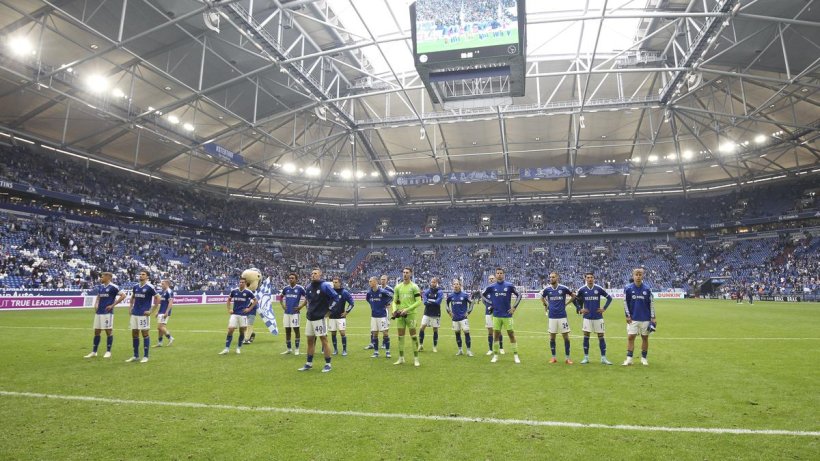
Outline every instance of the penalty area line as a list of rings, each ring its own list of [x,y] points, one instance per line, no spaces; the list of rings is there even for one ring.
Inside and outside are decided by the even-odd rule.
[[[518,426],[616,430],[627,431],[720,434],[816,437],[820,437],[820,431],[800,431],[769,429],[718,428],[694,427],[676,427],[633,425],[617,425],[520,419],[509,419],[440,415],[428,415],[397,413],[385,413],[342,410],[324,410],[320,409],[254,406],[147,400],[135,400],[85,396],[6,391],[0,390],[0,396],[9,397],[102,403],[142,406],[154,406],[231,411],[315,415],[408,420],[506,425]]]

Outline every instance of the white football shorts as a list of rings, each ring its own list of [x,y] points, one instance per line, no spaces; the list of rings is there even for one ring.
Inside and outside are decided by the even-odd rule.
[[[597,333],[601,333],[601,334],[605,333],[604,319],[584,319],[583,322],[582,331],[586,332]]]
[[[567,318],[554,319],[550,318],[549,321],[548,331],[550,334],[565,333],[569,333],[571,330]]]
[[[107,314],[95,314],[93,326],[94,329],[113,329],[114,319],[113,313],[109,313]]]
[[[319,320],[307,320],[306,323],[305,332],[306,336],[327,336],[327,327],[326,320],[327,319],[323,318]]]
[[[228,328],[246,328],[248,325],[248,317],[244,315],[231,314],[229,319]]]
[[[371,332],[380,332],[389,331],[389,322],[387,317],[371,317],[370,328]]]

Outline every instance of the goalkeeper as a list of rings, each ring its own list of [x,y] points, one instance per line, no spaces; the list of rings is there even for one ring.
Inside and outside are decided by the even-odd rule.
[[[409,267],[404,267],[402,274],[403,278],[402,283],[397,284],[394,289],[394,293],[392,309],[392,318],[397,320],[399,347],[399,358],[395,365],[399,365],[405,363],[404,351],[405,349],[405,330],[409,328],[411,339],[413,344],[414,364],[416,367],[420,366],[418,355],[418,339],[416,335],[416,326],[417,324],[416,309],[422,305],[421,298],[421,293],[417,285],[411,279],[413,270]]]

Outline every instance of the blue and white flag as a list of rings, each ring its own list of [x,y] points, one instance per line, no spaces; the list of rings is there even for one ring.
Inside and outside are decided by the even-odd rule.
[[[268,277],[258,287],[256,295],[259,303],[258,313],[265,323],[272,335],[278,335],[278,327],[276,321],[275,314],[272,306],[275,296],[270,277]]]

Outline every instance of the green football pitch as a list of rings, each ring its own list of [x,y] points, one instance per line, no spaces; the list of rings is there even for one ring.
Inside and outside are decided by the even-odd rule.
[[[516,29],[512,34],[508,35],[505,34],[498,37],[490,37],[483,39],[476,37],[468,40],[464,40],[454,43],[448,43],[443,39],[418,41],[417,48],[417,54],[454,50],[461,50],[470,51],[482,47],[502,45],[518,44],[518,32]]]
[[[177,307],[169,326],[177,341],[170,347],[152,349],[150,363],[123,363],[132,354],[125,310],[117,308],[113,359],[82,359],[91,348],[91,310],[1,312],[0,320],[0,416],[4,422],[0,438],[0,459],[549,459],[817,459],[820,448],[820,304],[759,303],[738,305],[731,301],[658,301],[658,332],[652,335],[648,366],[621,367],[627,345],[620,301],[615,301],[607,319],[610,366],[600,365],[597,339],[591,340],[591,364],[582,365],[581,320],[571,314],[573,365],[549,364],[544,310],[534,301],[527,301],[515,316],[522,365],[513,364],[510,344],[498,363],[490,364],[482,311],[471,315],[474,357],[458,356],[449,320],[443,322],[437,353],[432,352],[432,332],[428,330],[420,368],[393,365],[393,360],[371,359],[363,347],[368,342],[369,310],[359,301],[348,322],[350,356],[334,356],[332,373],[296,372],[305,356],[281,355],[285,339],[259,331],[255,343],[244,347],[242,355],[216,355],[223,348],[227,318],[223,306]],[[394,327],[391,332],[394,358],[398,348]]]

